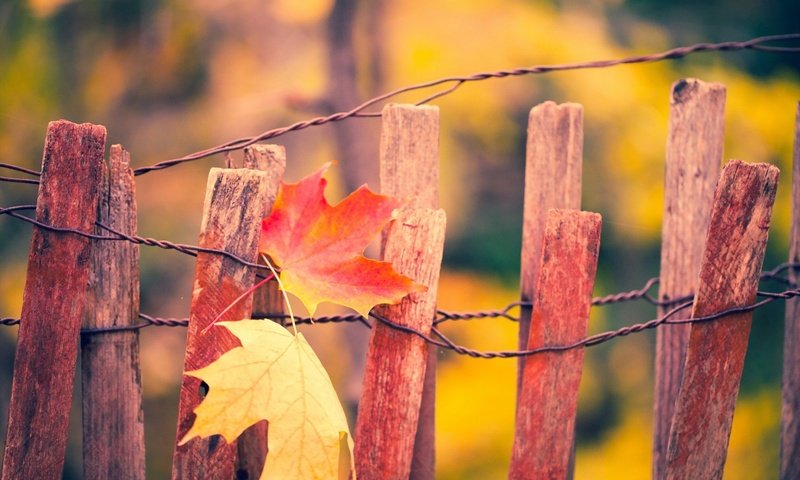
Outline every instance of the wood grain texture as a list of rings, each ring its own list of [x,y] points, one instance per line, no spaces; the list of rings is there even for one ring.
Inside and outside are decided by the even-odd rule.
[[[267,184],[268,188],[265,209],[267,217],[271,211],[284,176],[286,165],[286,151],[282,145],[254,145],[244,149],[244,167],[265,172],[268,176]],[[255,291],[253,295],[253,313],[284,314],[284,299],[278,285],[277,280],[273,279],[264,286]],[[259,263],[264,263],[259,257]]]
[[[139,360],[139,333],[135,330],[81,335],[81,363],[83,402],[83,469],[85,479],[145,479],[145,454],[141,375]],[[139,297],[139,245],[121,241],[93,241],[86,307],[83,317],[83,327],[91,329],[133,325],[138,323]],[[104,178],[97,216],[99,221],[115,230],[136,236],[137,224],[134,177],[129,165],[131,156],[119,144],[110,149],[109,167]],[[94,233],[108,234],[97,226]]]
[[[382,116],[382,130],[380,146],[380,170],[381,194],[408,199],[410,207],[439,209],[439,107],[390,104],[384,108]],[[435,476],[435,409],[437,360],[435,347],[431,346],[429,350],[423,391],[410,478],[414,480],[433,480]]]
[[[790,480],[800,478],[800,302],[796,297],[786,301],[784,348],[782,387],[781,454],[781,480]],[[800,262],[800,103],[798,103],[794,147],[792,183],[792,205],[789,262],[796,263]],[[800,278],[796,270],[789,269],[789,279],[796,284]]]
[[[267,435],[268,431],[268,424],[265,420],[255,424],[243,432],[237,441],[237,456],[236,479],[241,480],[259,479],[263,470],[268,449]],[[268,175],[265,209],[267,214],[271,211],[279,190],[286,166],[286,156],[285,147],[278,145],[254,145],[244,149],[244,168],[264,171]],[[284,307],[284,301],[276,279],[265,284],[253,293],[253,313],[282,314]],[[260,258],[258,263],[263,263]]]
[[[422,396],[429,347],[423,339],[409,333],[398,331],[376,321],[371,335],[365,371],[363,392],[359,408],[355,437],[355,464],[358,477],[369,479],[409,479]],[[378,314],[394,322],[428,334],[435,316],[437,288],[444,243],[446,217],[443,210],[411,208],[400,211],[396,220],[390,226],[386,234],[384,259],[392,263],[396,271],[427,287],[428,291],[410,295],[396,305],[378,307]]]
[[[529,338],[526,348],[532,349],[550,345],[562,345],[575,342],[586,336],[600,242],[601,218],[599,214],[572,210],[549,210],[545,227],[540,265]],[[570,461],[574,440],[578,389],[582,372],[584,348],[561,352],[544,353],[528,358],[524,367],[517,409],[515,434],[509,475],[510,479],[563,479],[572,474]]]
[[[380,182],[382,194],[409,200],[408,207],[439,208],[439,107],[390,104],[382,110],[382,127],[380,147]]]
[[[521,302],[530,302],[534,300],[541,257],[547,212],[551,208],[568,209],[580,209],[583,138],[583,108],[580,104],[568,103],[559,105],[549,101],[533,107],[530,112],[527,134],[523,223],[520,282]],[[527,346],[532,311],[531,307],[522,307],[520,314],[518,348],[523,349]],[[520,386],[525,359],[519,358],[518,387]]]
[[[268,191],[268,173],[248,169],[214,169],[210,171],[199,242],[200,247],[222,249],[250,261],[256,262],[261,221],[264,217]],[[201,331],[214,320],[217,315],[253,284],[255,270],[220,255],[200,253],[197,258],[195,279],[187,337],[184,372],[204,367],[232,348],[239,345],[238,341],[224,328],[213,328],[203,335]],[[228,444],[219,435],[204,439],[195,438],[174,451],[172,478],[189,479],[231,479],[235,475],[236,443]],[[181,383],[177,440],[183,439],[194,420],[194,409],[201,401],[201,385],[198,379],[184,375]],[[248,318],[252,310],[252,297],[238,303],[220,319],[233,321]]]
[[[86,288],[91,262],[91,245],[88,239],[73,234],[52,232],[34,228],[31,244],[15,361],[2,473],[2,480],[31,479],[59,479],[62,475],[78,347],[79,330],[86,299]],[[64,120],[49,123],[45,144],[35,219],[47,224],[93,232],[103,172],[106,131],[104,127],[90,124],[79,125]]]
[[[715,187],[721,167],[724,136],[724,114],[726,90],[722,84],[704,82],[694,79],[679,80],[673,85],[670,100],[669,134],[667,143],[659,298],[663,301],[684,297],[695,292]],[[690,326],[686,324],[657,329],[656,337],[654,411],[653,478],[662,479],[664,475],[667,445],[675,400],[680,386]],[[658,308],[658,316],[664,315],[672,306]],[[689,318],[689,310],[677,314],[674,318]]]
[[[736,398],[746,351],[752,317],[750,312],[727,316],[720,320],[692,325],[681,387],[677,398],[668,447],[666,479],[717,479],[722,477]],[[748,164],[734,160],[724,168],[716,190],[692,317],[709,315],[734,307],[747,306],[755,301],[779,173],[776,167],[766,164]]]

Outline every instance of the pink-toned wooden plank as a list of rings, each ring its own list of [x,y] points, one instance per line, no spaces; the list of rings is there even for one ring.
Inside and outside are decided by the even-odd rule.
[[[715,83],[706,83],[692,78],[676,82],[673,86],[670,101],[669,133],[666,150],[666,163],[659,299],[666,301],[695,293],[714,191],[721,167],[724,129],[725,86]],[[674,404],[680,386],[690,327],[686,324],[657,329],[656,336],[653,453],[653,479],[663,479],[665,469],[667,445]],[[658,316],[663,315],[674,306],[658,308]],[[685,310],[672,318],[688,318],[690,312]]]
[[[800,478],[800,301],[796,298],[788,299],[786,303],[782,392],[781,451],[781,480],[789,480]],[[794,147],[792,187],[792,218],[789,261],[795,263],[800,262],[800,104],[798,102]],[[789,273],[790,280],[797,283],[800,277],[793,268]]]
[[[521,302],[531,302],[536,296],[535,290],[539,271],[547,211],[552,208],[571,209],[580,209],[583,137],[583,106],[573,103],[557,104],[549,101],[533,107],[529,114],[527,135],[523,224],[520,283]],[[519,327],[519,348],[524,349],[528,344],[529,328],[532,309],[526,306],[521,309]],[[519,359],[518,384],[519,389],[525,362],[524,357]]]
[[[141,375],[139,360],[139,331],[119,331],[81,335],[83,411],[83,459],[84,479],[145,479],[145,454]],[[129,242],[115,241],[95,241],[92,252],[87,304],[83,317],[83,327],[90,329],[97,329],[130,326],[138,323],[139,293],[138,246]],[[119,144],[110,149],[109,168],[104,180],[98,213],[98,221],[116,230],[132,235],[136,234],[136,210],[134,176],[129,166],[130,156]],[[94,231],[99,234],[108,234],[97,226]]]
[[[268,424],[265,420],[255,424],[243,432],[237,440],[237,456],[236,479],[259,479],[263,470],[268,449],[267,440]],[[244,168],[248,168],[262,171],[268,174],[268,187],[265,211],[270,212],[275,201],[286,166],[286,156],[285,147],[278,145],[254,145],[244,149]],[[283,314],[284,300],[278,286],[277,280],[272,280],[253,293],[253,313]]]
[[[31,479],[58,479],[62,474],[78,347],[79,330],[84,307],[90,266],[91,244],[88,239],[73,234],[52,232],[35,227],[32,237],[15,362],[2,474],[2,480]],[[90,124],[78,125],[63,120],[49,123],[45,145],[35,219],[46,224],[92,232],[94,228],[104,163],[103,159],[106,131],[104,127]]]
[[[381,192],[386,195],[408,199],[409,206],[435,209],[439,207],[439,107],[390,104],[383,109],[380,148],[380,172]],[[435,476],[435,425],[436,347],[430,346],[429,350],[423,391],[410,478],[414,480],[433,480]]]
[[[717,321],[693,324],[690,333],[683,379],[677,399],[669,440],[666,475],[667,479],[716,479],[722,477],[736,398],[745,356],[753,312],[729,315]],[[692,317],[707,316],[730,308],[750,305],[755,299],[766,243],[779,172],[776,167],[766,164],[748,164],[735,160],[728,163],[724,169],[716,190]]]
[[[601,218],[599,214],[572,210],[549,210],[544,234],[540,267],[527,348],[532,349],[544,346],[571,344],[586,336],[600,240]],[[563,479],[571,475],[570,461],[574,439],[574,431],[578,389],[582,372],[584,348],[561,352],[544,353],[529,357],[525,364],[517,407],[516,426],[509,477],[515,479]]]
[[[355,437],[355,464],[358,477],[368,479],[396,479],[409,478],[424,382],[427,359],[427,346],[424,340],[412,334],[395,330],[377,321],[371,335],[364,377],[364,388],[359,408]],[[400,304],[378,308],[378,314],[393,322],[429,334],[435,314],[436,295],[445,233],[445,215],[443,210],[417,209],[404,209],[390,226],[385,239],[385,259],[391,262],[397,271],[428,287],[426,292],[413,294],[402,300]]]
[[[268,173],[268,188],[265,209],[267,214],[271,211],[284,175],[286,166],[286,156],[285,147],[278,145],[254,145],[244,149],[244,167],[258,170]],[[284,298],[279,288],[277,280],[273,279],[253,293],[253,313],[282,315],[284,311]],[[263,262],[259,257],[259,264]]]
[[[382,110],[382,128],[380,146],[380,186],[382,194],[410,200],[408,206],[436,209],[439,208],[439,108],[434,106],[419,106],[399,104],[389,104]]]
[[[200,247],[221,249],[252,262],[256,261],[261,221],[267,213],[265,209],[269,189],[267,173],[248,169],[215,169],[210,171],[199,243]],[[221,255],[200,253],[197,258],[195,279],[187,338],[184,372],[204,367],[238,344],[237,340],[223,328],[213,328],[204,334],[200,333],[222,311],[254,283],[254,269]],[[173,462],[172,477],[181,479],[212,478],[229,479],[234,477],[236,449],[235,442],[228,444],[219,435],[205,439],[196,438],[181,446],[176,446]],[[193,411],[202,399],[201,386],[199,379],[183,375],[180,395],[177,440],[182,439],[195,420]],[[239,320],[250,317],[252,309],[252,297],[237,303],[220,320]]]

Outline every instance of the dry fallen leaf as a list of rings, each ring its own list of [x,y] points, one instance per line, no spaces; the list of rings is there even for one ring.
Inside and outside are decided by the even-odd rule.
[[[368,259],[362,255],[363,251],[392,218],[392,212],[404,203],[393,198],[373,193],[364,185],[335,206],[328,204],[323,193],[327,181],[322,177],[328,165],[295,184],[283,184],[270,215],[262,224],[262,232],[259,251],[270,256],[280,269],[280,276],[285,290],[297,296],[313,316],[320,302],[330,302],[350,307],[365,317],[376,304],[394,304],[410,293],[424,291],[424,287],[395,272],[390,263]]]
[[[186,374],[200,379],[210,386],[208,394],[197,408],[194,425],[181,441],[181,445],[196,436],[205,437],[219,433],[230,443],[246,429],[264,418],[269,422],[268,443],[269,451],[261,479],[332,479],[345,480],[354,474],[351,453],[353,445],[344,412],[326,371],[301,333],[294,335],[278,324],[268,320],[243,320],[219,323],[239,339],[242,345],[227,352],[208,366]]]

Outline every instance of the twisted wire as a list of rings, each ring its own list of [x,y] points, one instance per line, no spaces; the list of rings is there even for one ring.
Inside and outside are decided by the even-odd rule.
[[[667,325],[702,323],[720,319],[727,316],[754,311],[778,300],[785,300],[800,296],[800,289],[794,288],[779,292],[758,292],[764,299],[746,306],[734,307],[709,315],[684,319],[671,319],[675,314],[693,305],[693,300],[683,301],[660,317],[647,321],[592,335],[572,343],[559,345],[549,345],[525,350],[483,351],[473,349],[457,344],[439,330],[438,325],[445,321],[472,319],[505,317],[512,320],[517,319],[509,313],[512,309],[531,305],[523,302],[513,302],[503,309],[480,312],[457,313],[438,310],[429,334],[397,323],[374,311],[370,312],[370,317],[390,328],[417,336],[426,342],[440,348],[450,350],[460,355],[484,359],[525,357],[550,352],[560,352],[598,345],[620,337]],[[85,335],[138,330],[150,326],[185,327],[189,324],[189,319],[161,318],[140,313],[139,317],[144,321],[133,325],[82,329],[80,334]],[[347,314],[312,318],[308,317],[294,318],[297,325],[351,322],[359,322],[368,328],[373,327],[365,318],[357,314]],[[288,316],[283,314],[275,315],[256,313],[252,318],[261,319],[269,318],[285,325]],[[19,325],[21,320],[3,316],[0,320],[0,325]],[[632,299],[624,296],[618,296],[620,302]],[[597,306],[608,305],[608,302],[597,302]],[[777,267],[785,271],[785,265]],[[594,300],[606,299],[605,296]]]
[[[288,126],[268,130],[259,134],[234,140],[190,154],[135,169],[133,174],[140,175],[219,154],[241,149],[259,142],[273,139],[291,132],[352,118],[369,117],[381,117],[381,112],[365,112],[368,108],[403,94],[449,84],[447,88],[423,98],[414,104],[421,105],[450,94],[467,83],[501,78],[543,74],[562,71],[607,68],[622,65],[656,62],[671,59],[676,59],[700,52],[718,51],[725,52],[751,49],[769,52],[795,53],[800,52],[800,47],[784,47],[763,45],[767,43],[800,40],[800,32],[790,34],[763,36],[744,41],[734,41],[715,43],[701,43],[672,49],[655,54],[632,56],[627,58],[571,63],[534,66],[478,73],[466,76],[451,76],[399,88],[366,101],[350,110],[331,114],[297,122]]]
[[[694,53],[712,51],[758,50],[767,52],[794,53],[800,52],[800,47],[763,45],[767,43],[800,39],[800,33],[765,36],[741,42],[702,43],[673,49],[654,54],[635,56],[619,59],[536,66],[480,73],[458,77],[448,77],[404,87],[373,98],[350,110],[314,118],[264,132],[255,136],[245,137],[187,155],[133,170],[136,176],[211,156],[236,150],[298,130],[352,118],[379,117],[381,112],[366,112],[367,108],[405,93],[451,84],[445,88],[418,101],[416,105],[424,104],[452,93],[466,83],[493,79],[573,70],[606,68],[621,65],[653,62],[681,58]],[[776,293],[758,292],[764,299],[751,305],[729,309],[713,315],[687,319],[669,320],[675,313],[692,305],[691,296],[663,302],[649,295],[649,290],[659,282],[658,278],[650,278],[642,288],[592,299],[592,305],[599,306],[640,299],[659,306],[675,306],[663,316],[649,321],[594,335],[568,345],[547,346],[531,350],[490,352],[482,352],[457,345],[438,329],[438,325],[446,321],[452,321],[502,317],[514,321],[519,319],[510,313],[514,308],[531,307],[530,303],[515,302],[502,309],[477,312],[448,312],[438,309],[430,332],[437,338],[392,322],[374,312],[369,315],[387,326],[419,336],[427,342],[460,354],[480,358],[509,358],[597,345],[618,337],[668,324],[694,323],[715,320],[731,314],[753,311],[777,300],[797,297],[800,292],[795,288]],[[99,222],[95,225],[114,236],[100,235],[71,228],[49,225],[16,212],[34,210],[36,205],[18,205],[0,209],[0,215],[5,214],[49,231],[74,234],[95,240],[114,240],[178,251],[191,256],[201,253],[218,254],[252,268],[261,269],[265,267],[222,250],[177,243],[120,232]],[[136,330],[149,326],[164,326],[175,327],[188,325],[188,319],[162,318],[140,313],[141,323],[128,326],[116,326],[81,330],[81,334],[92,334]],[[297,324],[355,322],[371,327],[370,323],[361,315],[339,315],[316,318],[296,318]],[[762,280],[771,280],[794,286],[792,282],[780,274],[791,268],[797,268],[797,264],[785,263],[761,274]],[[41,172],[1,162],[0,167],[38,177]],[[39,180],[0,176],[0,182],[38,184]],[[21,320],[9,317],[1,317],[0,325],[18,325]],[[286,317],[280,314],[276,319],[285,322]]]
[[[453,93],[466,83],[495,79],[586,69],[601,69],[624,65],[647,63],[678,59],[697,53],[714,51],[725,52],[748,50],[776,53],[800,53],[800,47],[764,45],[768,43],[800,40],[800,32],[787,34],[763,36],[744,41],[733,41],[714,43],[701,43],[676,48],[652,54],[631,56],[626,58],[588,61],[583,62],[532,66],[478,73],[465,76],[449,76],[400,88],[372,98],[349,110],[296,122],[290,125],[265,131],[259,134],[232,140],[216,146],[132,170],[136,176],[213,156],[239,150],[256,143],[273,139],[295,131],[353,118],[367,118],[380,117],[382,112],[367,112],[368,108],[406,93],[452,84],[441,90],[418,100],[414,105],[421,105]],[[0,168],[5,168],[40,177],[41,172],[0,162]],[[38,180],[0,177],[0,182],[39,184]]]

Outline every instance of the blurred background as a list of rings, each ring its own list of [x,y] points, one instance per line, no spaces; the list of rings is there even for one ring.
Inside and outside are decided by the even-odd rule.
[[[800,4],[792,0],[739,1],[639,0],[540,1],[528,0],[370,0],[84,0],[4,0],[0,6],[0,161],[38,169],[47,122],[61,118],[107,125],[109,144],[122,143],[131,153],[135,168],[318,115],[345,110],[378,93],[439,77],[538,64],[574,62],[650,53],[689,43],[736,40],[796,30]],[[585,108],[583,209],[600,212],[605,217],[596,295],[637,288],[658,272],[664,164],[670,84],[686,76],[727,85],[725,157],[777,164],[783,171],[765,266],[771,267],[787,259],[791,153],[796,106],[800,95],[800,56],[752,52],[699,54],[677,61],[474,83],[434,103],[441,107],[441,199],[449,217],[439,307],[457,311],[498,308],[518,298],[525,132],[529,108],[545,100],[580,102]],[[579,400],[576,472],[577,479],[637,479],[650,477],[654,332],[645,332],[588,349]],[[516,360],[471,360],[443,352],[440,357],[437,392],[437,477],[444,479],[505,478],[512,445]],[[725,479],[776,478],[778,465],[783,305],[757,312],[735,417]],[[280,137],[288,152],[287,180],[295,181],[326,161],[339,161],[330,172],[332,202],[365,181],[376,190],[379,119],[355,119]],[[141,335],[148,478],[166,478],[170,467],[185,333],[182,329],[148,328]],[[196,244],[208,168],[225,164],[217,157],[136,178],[140,235]],[[188,316],[194,260],[171,251],[141,248],[142,312],[168,317]],[[313,326],[306,332],[328,368],[342,398],[353,408],[360,384],[358,368],[366,335],[361,326]],[[0,316],[19,316],[31,226],[3,217],[0,221]],[[503,320],[483,320],[446,327],[455,340],[473,348],[497,350],[516,348],[516,324]],[[652,319],[656,309],[639,303],[594,309],[589,328],[595,332]],[[5,428],[17,327],[0,327],[0,449]],[[75,410],[65,478],[81,478],[79,410]],[[4,183],[0,185],[0,206],[35,202],[35,187]],[[398,99],[413,103],[428,92]]]

